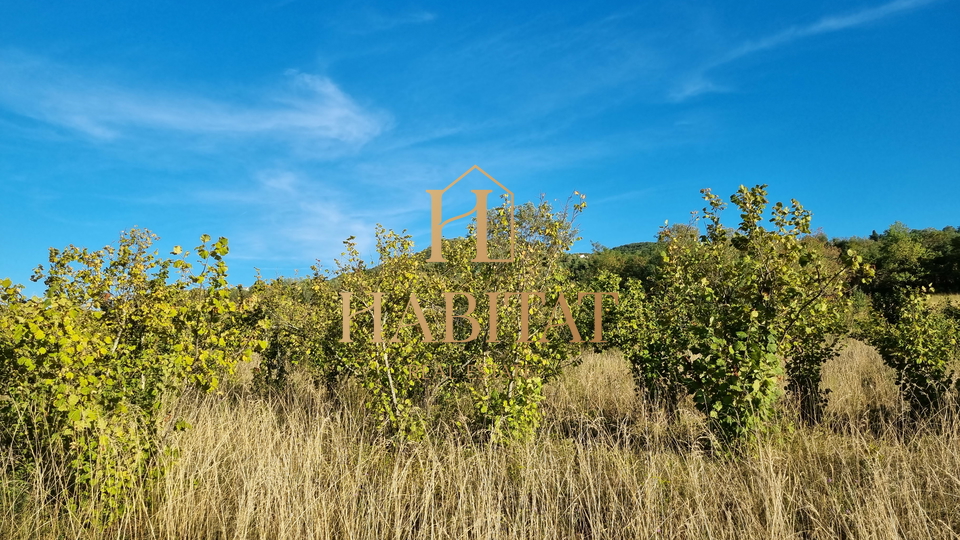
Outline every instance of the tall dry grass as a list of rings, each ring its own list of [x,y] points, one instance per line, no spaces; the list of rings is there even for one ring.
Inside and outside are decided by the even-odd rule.
[[[960,294],[955,293],[951,294],[934,294],[930,296],[929,302],[932,307],[941,308],[949,304],[956,306],[960,306]]]
[[[186,396],[171,405],[171,418],[184,417],[194,428],[166,435],[179,454],[165,456],[167,476],[130,494],[125,517],[110,526],[93,525],[91,508],[68,510],[43,499],[50,486],[0,474],[0,538],[175,538],[180,539],[465,538],[960,538],[960,421],[947,413],[923,426],[905,427],[897,423],[899,399],[891,378],[872,349],[853,341],[841,358],[826,367],[824,384],[832,390],[826,421],[818,427],[797,427],[786,404],[779,432],[765,435],[736,457],[708,452],[707,430],[700,416],[687,404],[674,419],[637,400],[628,368],[618,354],[588,355],[583,363],[548,388],[542,429],[532,441],[503,446],[472,442],[451,426],[440,427],[420,442],[397,445],[382,438],[354,390],[345,389],[336,401],[305,383],[294,384],[284,395],[267,399],[250,396]]]

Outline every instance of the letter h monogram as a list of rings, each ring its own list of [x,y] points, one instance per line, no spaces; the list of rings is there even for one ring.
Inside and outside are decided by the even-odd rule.
[[[442,253],[442,228],[449,223],[476,214],[477,223],[476,228],[476,256],[472,262],[513,262],[515,244],[513,206],[513,193],[480,168],[475,165],[443,190],[425,190],[431,197],[431,255],[427,262],[446,262]],[[487,220],[488,196],[494,190],[471,190],[477,200],[473,209],[461,215],[445,220],[442,216],[442,195],[473,170],[478,170],[508,193],[510,202],[510,258],[504,259],[490,259],[488,249],[488,224]]]

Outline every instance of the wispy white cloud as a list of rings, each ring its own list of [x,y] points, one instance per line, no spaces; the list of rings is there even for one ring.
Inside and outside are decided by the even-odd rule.
[[[236,218],[228,232],[235,248],[232,255],[239,259],[258,259],[303,264],[304,269],[317,258],[340,252],[343,240],[352,235],[358,238],[359,246],[366,255],[371,246],[375,222],[362,216],[348,194],[326,183],[290,170],[268,170],[257,173],[254,182],[231,190],[205,190],[194,195],[198,201],[215,204],[222,209],[229,208]],[[325,265],[332,265],[332,260],[323,260]]]
[[[800,26],[793,26],[771,35],[755,40],[745,42],[724,53],[718,58],[702,66],[678,85],[671,93],[670,98],[675,101],[681,101],[701,94],[728,91],[727,87],[711,82],[706,76],[709,71],[747,56],[763,51],[785,46],[802,39],[840,31],[865,25],[902,13],[914,10],[937,1],[938,0],[895,0],[885,4],[846,14],[826,16],[811,24]]]
[[[19,115],[82,133],[93,138],[111,140],[130,136],[143,130],[169,131],[188,134],[243,137],[260,136],[296,140],[297,144],[313,143],[327,144],[361,145],[379,135],[390,123],[388,115],[364,109],[327,77],[288,70],[283,82],[273,89],[258,92],[256,97],[245,103],[230,102],[201,96],[138,90],[128,85],[83,75],[79,71],[40,58],[0,51],[0,107]]]
[[[749,54],[784,45],[803,38],[839,31],[867,24],[903,12],[912,10],[931,3],[936,0],[896,0],[879,6],[865,9],[849,14],[827,16],[812,24],[804,26],[795,26],[756,41],[746,42],[727,54],[714,65],[718,65],[732,61]]]
[[[424,11],[415,11],[391,16],[376,12],[370,16],[374,27],[378,30],[383,30],[399,26],[411,24],[420,24],[434,21],[437,18],[435,13]]]
[[[698,72],[688,77],[671,91],[670,96],[671,101],[679,102],[698,95],[710,93],[722,93],[731,90],[727,87],[716,83],[708,79],[705,72]]]
[[[390,14],[370,7],[350,13],[342,20],[336,23],[336,27],[345,32],[355,34],[367,34],[389,30],[403,26],[429,23],[437,19],[437,14],[427,11],[412,11]]]

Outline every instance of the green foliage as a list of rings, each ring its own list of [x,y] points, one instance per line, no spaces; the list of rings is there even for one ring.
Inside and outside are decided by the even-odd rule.
[[[575,325],[578,311],[593,311],[588,299],[578,304],[578,291],[563,261],[564,255],[577,239],[574,224],[576,216],[587,206],[581,194],[575,202],[569,201],[563,209],[556,210],[546,201],[521,205],[515,209],[515,221],[517,225],[515,260],[509,263],[485,264],[472,263],[468,244],[461,244],[442,271],[451,279],[452,290],[472,292],[477,298],[490,292],[541,292],[539,299],[532,298],[528,304],[516,296],[498,299],[497,319],[498,341],[494,343],[479,339],[464,344],[460,357],[474,359],[475,364],[461,384],[473,399],[476,422],[490,430],[493,438],[527,438],[539,424],[543,385],[561,374],[563,367],[576,360],[579,346],[570,342],[575,338],[588,339],[593,335],[585,328],[582,336],[575,336],[563,322],[566,316],[557,309],[562,301],[568,302]],[[503,206],[490,212],[490,244],[506,251],[509,221],[508,208]],[[481,334],[489,334],[491,309],[478,312]],[[525,318],[528,323],[529,335],[525,336],[522,322]]]
[[[957,357],[958,308],[950,304],[938,312],[913,288],[926,279],[953,284],[960,245],[955,229],[912,231],[897,223],[882,235],[830,243],[810,231],[811,214],[796,201],[768,206],[766,186],[741,187],[730,199],[741,215],[736,229],[720,223],[726,203],[708,190],[702,191],[707,206],[693,224],[662,228],[659,239],[573,257],[566,253],[578,238],[574,221],[586,205],[581,194],[559,209],[544,201],[491,209],[486,217],[491,258],[515,257],[512,262],[475,263],[477,224],[471,225],[468,237],[443,241],[445,263],[428,262],[426,252],[415,252],[411,236],[376,227],[376,267],[365,262],[351,237],[331,276],[318,269],[306,280],[257,281],[251,289],[230,288],[227,281],[227,239],[204,236],[192,254],[176,246],[169,259],[150,249],[157,237],[144,230],[132,230],[115,245],[95,251],[73,247],[51,249],[48,267],[38,267],[34,277],[47,285],[43,297],[26,298],[8,279],[0,282],[0,439],[22,470],[42,471],[43,453],[57,448],[70,461],[69,495],[98,498],[116,516],[123,492],[143,477],[159,477],[153,458],[163,447],[161,431],[188,427],[181,419],[158,418],[163,399],[190,386],[212,392],[242,359],[261,353],[257,383],[265,388],[284,385],[292,365],[302,366],[331,389],[346,378],[366,389],[368,405],[390,435],[417,440],[436,422],[468,424],[498,442],[528,438],[540,424],[544,386],[574,362],[585,345],[603,348],[597,325],[605,320],[609,341],[623,351],[642,390],[656,403],[672,410],[687,393],[724,442],[738,441],[770,426],[784,387],[798,399],[804,420],[818,422],[826,399],[820,388],[821,366],[838,354],[853,312],[870,316],[863,333],[893,369],[915,416],[941,407],[950,387],[950,361]],[[878,264],[878,279],[871,284],[873,269],[853,249],[857,247]],[[869,283],[870,299],[860,290],[857,311],[852,286]],[[618,293],[619,304],[601,296],[583,293]]]
[[[955,320],[929,306],[929,296],[926,289],[922,288],[902,294],[903,302],[893,311],[895,323],[877,315],[866,330],[864,338],[878,350],[885,363],[896,371],[898,385],[905,400],[911,407],[911,414],[916,418],[941,407],[950,388],[950,362],[957,357],[958,326]]]
[[[673,299],[656,293],[647,293],[643,284],[636,280],[631,280],[621,287],[620,305],[615,309],[611,321],[613,328],[611,343],[619,348],[630,363],[633,374],[640,388],[646,393],[647,401],[673,413],[684,391],[683,368],[687,359],[689,343],[687,314]]]
[[[774,413],[774,404],[781,392],[781,380],[790,375],[790,387],[806,403],[808,416],[815,418],[822,399],[819,388],[820,368],[825,360],[837,354],[847,300],[846,290],[849,273],[861,271],[860,261],[852,252],[841,264],[832,264],[819,243],[810,238],[810,214],[795,199],[788,208],[779,202],[771,208],[771,230],[760,225],[768,204],[765,187],[741,188],[730,198],[740,211],[741,222],[737,229],[725,228],[719,217],[726,204],[708,190],[702,191],[708,204],[696,222],[706,221],[704,234],[689,225],[662,229],[661,239],[667,247],[649,297],[635,282],[628,283],[615,340],[629,359],[641,385],[652,394],[674,400],[681,387],[691,394],[699,409],[709,417],[723,440],[737,439],[764,428]]]
[[[570,270],[572,278],[581,283],[587,284],[599,278],[604,272],[616,275],[624,282],[633,279],[646,283],[655,275],[656,269],[662,259],[660,254],[664,247],[660,242],[639,242],[612,248],[607,248],[597,243],[593,243],[593,252],[589,254],[569,254],[566,259],[566,264]]]
[[[444,344],[430,344],[437,331],[435,319],[429,336],[421,334],[417,314],[423,312],[421,304],[432,306],[443,305],[441,276],[424,271],[425,259],[412,253],[413,244],[409,236],[402,236],[377,226],[377,249],[381,263],[375,270],[368,270],[352,238],[346,241],[345,260],[338,260],[337,289],[349,294],[340,298],[350,311],[350,342],[335,342],[333,356],[318,359],[320,369],[326,372],[344,372],[355,378],[370,392],[371,400],[367,405],[380,415],[388,426],[406,437],[422,436],[425,426],[419,409],[429,389],[438,387],[443,377],[443,361],[450,358]],[[356,313],[364,309],[373,310],[376,302],[378,312]],[[412,317],[417,324],[400,326]],[[341,319],[339,312],[334,324],[339,330]],[[412,293],[419,299],[411,302]]]
[[[352,241],[346,241],[345,259],[339,262],[334,289],[351,300],[350,342],[336,342],[329,357],[316,359],[324,371],[350,374],[371,392],[371,406],[393,431],[409,438],[421,435],[426,427],[423,407],[428,403],[451,404],[463,398],[474,404],[470,421],[487,430],[493,439],[504,440],[528,437],[539,423],[543,384],[560,373],[563,364],[576,354],[576,346],[569,344],[573,333],[564,326],[545,335],[547,325],[565,319],[554,309],[563,293],[576,300],[577,296],[562,258],[575,239],[573,220],[586,204],[581,201],[556,212],[547,201],[515,207],[516,241],[514,262],[475,263],[474,243],[468,238],[444,242],[445,263],[427,263],[424,254],[414,252],[411,237],[377,228],[378,267],[368,269]],[[493,258],[502,258],[509,253],[510,206],[504,205],[488,212],[488,242]],[[513,293],[528,293],[541,293],[524,299]],[[379,321],[374,321],[375,309],[379,309]],[[383,340],[376,340],[379,327]],[[528,325],[520,324],[522,314]]]
[[[868,238],[835,239],[833,243],[844,251],[852,248],[862,255],[865,261],[876,267],[876,278],[864,288],[873,299],[873,306],[892,323],[909,290],[931,285],[942,293],[960,293],[960,232],[954,227],[946,227],[940,230],[931,228],[919,230],[909,228],[898,221],[881,234],[874,233]]]
[[[0,291],[0,379],[6,395],[0,403],[0,437],[25,467],[37,456],[36,444],[62,446],[71,457],[75,493],[103,497],[112,502],[144,471],[157,448],[158,413],[164,394],[188,384],[212,391],[241,358],[248,356],[254,344],[243,306],[231,300],[226,280],[227,267],[222,257],[229,251],[225,237],[212,244],[205,234],[195,251],[202,266],[196,273],[180,247],[173,249],[178,259],[165,259],[148,250],[157,237],[144,230],[135,230],[121,236],[118,246],[95,251],[73,247],[50,250],[49,268],[38,267],[33,280],[43,279],[47,287],[43,298],[23,298],[18,287],[5,281]]]
[[[319,269],[315,269],[314,275],[308,279],[298,280],[279,278],[268,283],[258,278],[249,292],[254,302],[255,317],[265,329],[264,338],[267,344],[260,356],[260,361],[256,371],[255,383],[259,389],[283,387],[293,366],[313,366],[315,375],[326,387],[333,387],[340,377],[332,362],[314,360],[331,358],[335,353],[334,345],[339,338],[339,303],[335,291]]]
[[[784,283],[790,290],[792,304],[784,306],[791,318],[785,329],[784,340],[788,381],[787,389],[798,399],[802,418],[809,423],[820,422],[826,403],[826,394],[820,388],[822,366],[828,361],[838,356],[845,336],[849,334],[848,319],[854,309],[855,299],[850,286],[869,283],[873,273],[872,267],[863,265],[862,257],[851,250],[841,255],[820,237],[806,236],[800,240],[800,245],[793,244],[794,254],[785,261],[791,272],[789,279],[794,283]]]

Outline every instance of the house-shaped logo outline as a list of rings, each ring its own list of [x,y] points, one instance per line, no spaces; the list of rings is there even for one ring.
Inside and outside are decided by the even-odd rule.
[[[513,192],[476,164],[471,167],[443,189],[438,191],[434,190],[427,190],[431,195],[436,192],[440,194],[440,200],[442,200],[442,195],[454,186],[461,180],[475,170],[480,172],[508,194],[510,225],[509,223],[510,245],[510,259],[482,261],[479,262],[513,262],[515,259],[515,197]],[[436,223],[434,221],[432,215],[431,230],[432,238],[442,237],[442,227],[448,223],[465,217],[475,212],[478,208],[474,207],[474,209],[455,217]],[[432,241],[431,250],[437,249],[441,250],[439,258],[442,260],[442,245],[436,246]],[[437,255],[432,251],[431,260]],[[480,216],[478,214],[477,219],[479,223]],[[482,216],[486,222],[487,216]],[[439,232],[433,229],[439,227]],[[475,192],[478,190],[471,190]],[[479,237],[477,240],[479,244]]]

